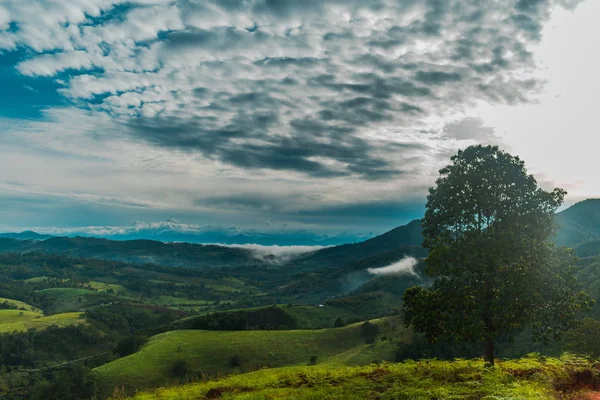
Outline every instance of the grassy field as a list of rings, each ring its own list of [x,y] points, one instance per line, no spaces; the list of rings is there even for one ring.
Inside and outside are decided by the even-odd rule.
[[[79,311],[92,306],[110,302],[114,300],[120,300],[118,296],[92,290],[77,288],[52,288],[42,290],[40,291],[54,298],[56,305],[55,312],[60,313],[65,313]]]
[[[25,309],[25,310],[34,312],[39,313],[43,313],[43,311],[29,304],[16,300],[4,298],[0,297],[0,303],[4,303],[7,302],[12,305],[19,307],[21,309]]]
[[[587,361],[570,358],[560,359],[540,359],[533,357],[519,360],[499,362],[496,368],[485,369],[482,360],[457,360],[453,362],[435,360],[354,367],[328,365],[309,367],[292,367],[259,371],[214,381],[190,384],[179,387],[169,387],[150,392],[136,394],[132,399],[143,400],[238,399],[242,400],[293,399],[297,400],[346,399],[396,399],[400,400],[477,399],[533,400],[548,399],[578,399],[588,386],[598,382],[598,368]],[[125,395],[115,392],[113,399],[124,399]]]
[[[275,308],[271,306],[237,309],[218,311],[213,311],[213,315],[225,315],[234,313],[250,321],[255,320],[272,320],[274,317],[272,312],[277,311],[286,316],[280,315],[279,317],[286,320],[293,329],[321,329],[334,327],[334,323],[338,318],[342,319],[344,323],[353,322],[359,320],[356,314],[350,311],[344,309],[328,306],[323,307],[304,305],[280,305]],[[196,316],[185,318],[174,324],[179,329],[185,329],[193,327],[193,321],[199,319],[206,318],[206,312]],[[290,329],[288,328],[275,328],[278,329]]]
[[[368,364],[376,360],[392,360],[398,342],[410,340],[410,334],[405,332],[399,320],[391,318],[372,322],[380,327],[379,337],[375,343],[367,345],[359,323],[344,328],[316,330],[260,331],[173,331],[155,336],[138,352],[130,356],[116,360],[96,369],[101,385],[107,390],[111,390],[118,386],[124,386],[128,391],[160,386],[173,380],[172,368],[178,360],[185,360],[190,374],[212,376],[237,372],[247,372],[266,367],[270,368],[294,365],[308,365],[311,361],[311,357],[316,357],[316,363],[340,364],[344,363],[361,364]],[[239,363],[232,362],[235,355],[239,356]],[[387,340],[380,340],[385,336]]]
[[[29,329],[36,329],[41,330],[53,325],[63,327],[85,322],[83,317],[83,313],[70,313],[58,314],[46,317],[40,313],[28,311],[10,310],[0,310],[0,333],[4,333],[16,331],[26,331]]]

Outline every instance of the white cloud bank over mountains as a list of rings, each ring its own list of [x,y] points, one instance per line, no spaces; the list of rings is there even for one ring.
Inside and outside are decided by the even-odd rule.
[[[314,251],[328,246],[348,243],[368,239],[372,235],[362,234],[355,232],[341,232],[336,234],[328,235],[290,229],[269,230],[266,226],[264,230],[242,230],[235,227],[227,227],[207,225],[202,226],[182,223],[172,220],[154,223],[137,222],[130,226],[94,226],[71,228],[50,228],[46,227],[32,228],[37,233],[56,236],[78,236],[104,238],[114,240],[134,240],[138,239],[155,240],[166,242],[185,242],[203,244],[213,244],[246,248],[252,250],[260,258],[265,258],[272,255],[279,259],[288,257],[309,251]]]

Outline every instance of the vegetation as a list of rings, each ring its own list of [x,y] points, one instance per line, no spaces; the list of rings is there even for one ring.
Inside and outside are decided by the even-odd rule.
[[[272,368],[293,365],[306,365],[314,355],[321,362],[351,364],[368,364],[375,360],[393,360],[398,344],[410,339],[410,333],[403,330],[401,321],[397,317],[382,320],[373,321],[365,328],[365,324],[356,324],[341,328],[331,328],[322,330],[252,331],[171,331],[152,337],[138,352],[127,357],[121,358],[96,369],[100,386],[110,392],[117,386],[124,386],[127,391],[154,387],[171,382],[172,375],[170,368],[180,360],[186,361],[187,373],[191,376],[212,377],[233,372],[237,370],[246,372],[266,367]],[[386,340],[381,340],[382,335],[386,335]]]
[[[508,361],[534,351],[555,358],[565,350],[594,359],[599,356],[600,306],[584,314],[589,317],[553,344],[532,341],[533,336],[546,340],[573,326],[575,312],[588,302],[577,293],[576,276],[593,299],[600,299],[600,201],[582,202],[553,217],[564,192],[541,192],[518,160],[494,148],[475,147],[458,154],[430,196],[427,217],[364,242],[327,248],[278,263],[277,256],[258,257],[244,249],[144,241],[120,242],[82,238],[0,238],[0,399],[102,399],[114,392],[116,398],[158,386],[202,381],[188,386],[141,394],[137,398],[299,398],[487,398],[577,398],[577,388],[596,385],[598,366],[585,360],[536,357]],[[419,258],[414,275],[373,276],[368,269],[387,266],[407,256]],[[482,354],[480,340],[493,338],[495,354],[501,358],[495,369],[484,369],[482,360],[464,361]],[[556,239],[561,244],[572,245],[577,256],[552,244],[554,220],[564,225]],[[419,328],[419,333],[404,325],[404,320]],[[401,299],[407,298],[405,314]]]
[[[140,400],[177,400],[222,398],[227,399],[366,399],[376,395],[380,399],[489,399],[509,399],[532,400],[556,398],[567,399],[576,399],[586,387],[598,382],[598,371],[595,365],[584,360],[575,358],[548,359],[533,357],[520,360],[499,362],[496,369],[483,370],[483,360],[457,360],[453,362],[430,360],[356,367],[321,365],[314,367],[297,367],[260,371],[219,380],[161,389],[151,392],[135,394],[131,399]],[[126,396],[116,391],[112,399],[121,399]]]
[[[30,329],[42,330],[52,326],[63,327],[80,324],[85,322],[83,318],[83,313],[70,313],[58,314],[46,317],[41,314],[28,311],[8,310],[0,310],[0,333],[19,331],[26,331]]]
[[[576,258],[568,249],[556,247],[553,242],[555,211],[562,204],[565,192],[559,188],[549,193],[538,187],[535,178],[528,174],[522,161],[494,147],[472,146],[452,157],[452,164],[441,170],[435,187],[430,190],[425,218],[423,222],[424,245],[430,252],[427,261],[427,274],[438,278],[430,289],[416,287],[404,293],[404,307],[406,311],[406,322],[427,335],[432,342],[440,340],[485,342],[485,361],[493,365],[495,354],[495,343],[500,336],[530,326],[535,337],[545,341],[556,337],[573,326],[578,311],[589,308],[589,297],[579,292],[580,287],[574,275]]]
[[[574,329],[567,333],[565,343],[565,350],[574,353],[588,356],[594,359],[600,359],[600,321],[595,320],[590,318],[586,318]]]

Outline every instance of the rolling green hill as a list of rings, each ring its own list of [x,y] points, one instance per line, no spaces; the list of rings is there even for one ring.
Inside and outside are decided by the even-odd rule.
[[[338,363],[367,364],[375,360],[392,360],[398,343],[410,340],[411,334],[404,329],[400,319],[388,318],[381,320],[373,321],[371,326],[379,326],[378,333],[373,337],[371,332],[366,332],[361,323],[341,328],[317,330],[257,331],[173,331],[154,336],[141,350],[130,356],[119,359],[95,369],[102,387],[110,391],[118,386],[124,386],[128,391],[159,386],[173,381],[176,375],[213,376],[235,372],[251,371],[256,369],[309,364],[312,357],[316,357],[316,363]],[[183,374],[174,372],[175,364],[181,360],[185,361],[186,369]],[[374,341],[370,345],[365,341]]]
[[[62,327],[85,323],[85,319],[83,317],[83,313],[72,313],[56,314],[51,316],[45,317],[40,313],[28,311],[10,310],[0,310],[0,333],[5,333],[19,331],[25,331],[32,329],[42,330],[52,326]]]
[[[18,309],[30,311],[38,313],[43,314],[43,311],[38,308],[24,302],[16,300],[4,298],[0,297],[0,304],[5,303],[18,308]]]
[[[360,320],[357,314],[345,309],[329,306],[317,306],[295,305],[270,306],[223,311],[185,318],[172,324],[173,329],[236,330],[265,330],[320,329],[334,327],[335,322],[339,318],[346,322],[355,322]]]

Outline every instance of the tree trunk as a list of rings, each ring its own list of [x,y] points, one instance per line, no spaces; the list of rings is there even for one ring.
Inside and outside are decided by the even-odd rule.
[[[494,357],[495,353],[494,346],[494,340],[489,338],[487,340],[486,338],[485,346],[484,361],[492,366],[494,366]]]

